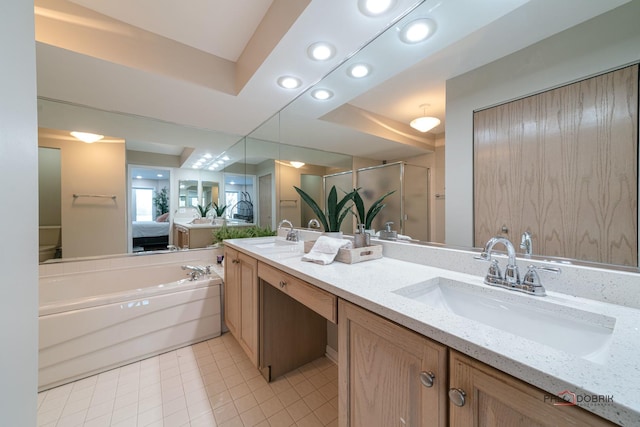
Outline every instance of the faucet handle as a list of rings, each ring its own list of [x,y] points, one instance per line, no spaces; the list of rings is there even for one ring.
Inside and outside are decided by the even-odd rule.
[[[529,265],[526,273],[523,279],[522,283],[533,286],[541,286],[541,282],[538,274],[536,270],[538,270],[558,274],[562,273],[560,268]]]
[[[498,261],[494,259],[495,260],[491,260],[491,264],[488,270],[487,275],[487,280],[491,281],[491,279],[500,280],[504,279],[503,278],[502,273],[499,266]]]

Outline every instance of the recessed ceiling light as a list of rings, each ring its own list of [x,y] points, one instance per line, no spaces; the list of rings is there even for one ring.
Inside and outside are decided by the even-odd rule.
[[[300,87],[302,83],[301,80],[295,77],[291,76],[281,76],[277,81],[278,85],[286,89],[294,89]]]
[[[157,177],[161,178],[162,176],[163,178],[163,174],[157,174]]]
[[[324,61],[329,59],[333,57],[335,53],[335,48],[331,44],[324,42],[316,42],[309,46],[307,50],[308,55],[313,59],[319,61]]]
[[[316,99],[319,100],[325,100],[329,99],[333,96],[333,92],[330,91],[326,89],[316,89],[311,92],[311,96]]]
[[[395,4],[395,0],[358,0],[358,7],[361,13],[367,16],[373,16],[371,17],[379,16],[385,13],[391,9]]]
[[[212,155],[208,153],[205,153],[203,157],[207,159],[211,159],[212,157]]]
[[[69,133],[76,138],[86,143],[93,143],[100,140],[104,138],[104,136],[102,135],[84,132],[73,131]]]
[[[222,160],[225,161],[229,161],[230,159],[229,157],[225,155],[226,156],[222,157]]]
[[[371,68],[369,65],[365,64],[355,64],[351,66],[350,66],[347,71],[350,76],[356,78],[361,78],[365,77],[370,74]]]
[[[291,166],[298,169],[305,165],[305,163],[304,162],[296,161],[290,161]]]
[[[433,20],[426,18],[420,18],[410,22],[400,30],[399,36],[402,41],[409,44],[418,43],[427,39],[436,31],[436,25]]]

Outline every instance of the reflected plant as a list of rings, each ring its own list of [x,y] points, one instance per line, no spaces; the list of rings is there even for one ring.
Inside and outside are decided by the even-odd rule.
[[[213,208],[217,218],[222,218],[226,209],[227,209],[227,205],[218,205],[218,204],[214,202],[213,204]]]
[[[153,202],[156,208],[156,216],[160,216],[165,213],[169,212],[169,206],[168,191],[166,186],[159,191],[155,191],[155,197],[153,198]]]
[[[370,231],[373,220],[386,205],[382,203],[384,199],[395,192],[396,190],[389,191],[372,203],[372,204],[365,214],[365,209],[363,200],[359,193],[360,188],[354,190],[355,192],[353,199],[356,212],[351,211],[356,217],[359,224],[364,224],[366,229]]]
[[[198,204],[196,207],[197,211],[201,218],[206,218],[206,217],[208,213],[211,209],[211,203],[207,203],[209,204],[203,206],[203,205]]]
[[[346,206],[348,202],[353,200],[353,198],[356,193],[355,189],[347,194],[338,202],[337,191],[335,185],[330,190],[327,200],[327,213],[323,212],[319,205],[305,192],[299,188],[294,186],[294,188],[298,193],[302,199],[314,212],[323,226],[325,232],[339,232],[341,225],[348,213],[351,213],[350,206]]]

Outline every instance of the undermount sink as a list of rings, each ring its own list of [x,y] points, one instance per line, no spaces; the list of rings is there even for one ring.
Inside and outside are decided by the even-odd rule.
[[[242,241],[255,246],[258,248],[265,249],[279,247],[290,247],[297,246],[298,242],[289,241],[285,239],[278,237],[271,238],[254,238],[244,239]]]
[[[615,322],[615,318],[588,311],[568,307],[550,302],[541,297],[524,295],[511,291],[505,291],[441,277],[436,277],[429,280],[395,290],[394,293],[421,303],[434,309],[443,310],[451,313],[577,356],[598,363],[603,363],[607,357]]]

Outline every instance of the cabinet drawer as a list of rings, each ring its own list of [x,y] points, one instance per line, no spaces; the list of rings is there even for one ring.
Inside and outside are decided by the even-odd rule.
[[[332,294],[294,277],[275,268],[263,263],[259,263],[258,268],[258,277],[291,297],[332,322],[337,324],[337,297]]]

